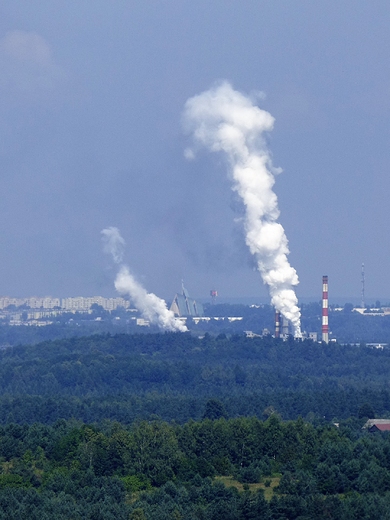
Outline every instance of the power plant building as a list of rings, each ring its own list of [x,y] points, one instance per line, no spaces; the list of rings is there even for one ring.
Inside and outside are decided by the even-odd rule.
[[[182,283],[182,294],[177,293],[174,298],[170,307],[170,309],[176,316],[181,317],[200,317],[204,316],[204,312],[203,305],[194,299],[190,297],[188,292]]]

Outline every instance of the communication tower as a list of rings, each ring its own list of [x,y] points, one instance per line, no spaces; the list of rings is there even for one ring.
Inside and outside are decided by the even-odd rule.
[[[361,272],[361,307],[364,308],[365,308],[365,278],[364,263],[362,263]]]

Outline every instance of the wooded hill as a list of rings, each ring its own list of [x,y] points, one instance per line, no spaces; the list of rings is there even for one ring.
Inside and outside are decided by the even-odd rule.
[[[111,419],[127,423],[140,419],[160,418],[180,422],[203,418],[206,402],[212,398],[221,402],[224,417],[253,416],[265,418],[274,410],[284,419],[294,419],[301,416],[313,422],[335,420],[356,416],[363,405],[369,405],[376,416],[390,414],[390,392],[388,380],[390,369],[390,349],[381,350],[358,346],[342,346],[336,343],[325,345],[310,341],[276,340],[270,336],[262,338],[249,338],[239,335],[228,338],[223,334],[216,337],[206,335],[202,340],[189,334],[106,335],[51,341],[32,346],[17,346],[0,351],[0,423],[10,422],[27,423],[35,422],[52,423],[61,418],[74,418],[89,422]]]
[[[390,394],[389,390],[390,350],[289,339],[285,342],[271,338],[217,335],[166,334],[101,335],[44,342],[36,345],[10,347],[0,351],[0,519],[59,520],[160,520],[333,519],[342,520],[390,518],[390,437],[386,434],[370,434],[361,428],[367,418],[375,415],[390,416]]]
[[[266,421],[250,418],[192,421],[181,426],[160,421],[138,422],[129,427],[108,421],[99,427],[61,420],[51,426],[36,424],[29,426],[8,425],[0,428],[0,518],[99,520],[122,519],[145,520],[184,519],[188,520],[319,519],[355,520],[390,517],[390,437],[363,432],[356,422],[346,422],[337,428],[333,425],[315,427],[303,421],[281,422],[275,414]],[[226,474],[234,478],[232,487],[225,487]]]

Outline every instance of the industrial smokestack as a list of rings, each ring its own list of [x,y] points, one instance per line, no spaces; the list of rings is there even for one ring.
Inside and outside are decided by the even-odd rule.
[[[328,312],[328,276],[323,276],[322,283],[323,281],[322,292],[322,341],[328,344],[329,340],[329,335]]]
[[[282,317],[282,335],[285,340],[288,337],[289,333],[289,323],[287,319],[283,316]]]
[[[279,338],[280,336],[280,318],[281,316],[280,311],[276,310],[275,311],[275,338]]]

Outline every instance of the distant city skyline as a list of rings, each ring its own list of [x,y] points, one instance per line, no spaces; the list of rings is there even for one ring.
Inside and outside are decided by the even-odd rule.
[[[13,305],[17,307],[24,306],[24,305],[32,309],[41,309],[39,308],[49,309],[60,308],[64,310],[78,310],[82,311],[89,310],[95,303],[107,310],[114,310],[120,307],[129,308],[130,306],[129,301],[121,297],[105,298],[100,296],[86,297],[80,296],[76,297],[54,298],[50,296],[40,297],[35,296],[23,298],[1,297],[0,295],[0,309],[6,309],[8,306]]]
[[[128,299],[113,295],[108,297],[98,296],[77,296],[53,297],[49,295],[41,296],[15,297],[7,295],[0,296],[0,310],[5,308],[9,305],[21,306],[26,305],[33,309],[36,308],[43,308],[50,309],[56,307],[72,310],[87,310],[94,304],[100,305],[106,310],[113,310],[120,306],[129,308],[131,303]],[[219,304],[235,304],[252,305],[257,304],[266,305],[270,305],[269,297],[249,296],[218,296],[213,300],[210,295],[198,295],[194,294],[194,298],[202,303]],[[329,301],[331,305],[351,303],[359,307],[362,299],[358,296],[333,296],[329,295]],[[390,298],[374,296],[366,298],[366,305],[373,307],[378,300],[382,306],[386,306],[390,305]],[[299,298],[299,303],[303,304],[313,302],[319,302],[321,299],[321,295],[317,296],[313,296],[303,297]],[[172,303],[175,297],[175,294],[170,298],[164,298],[167,303]]]

